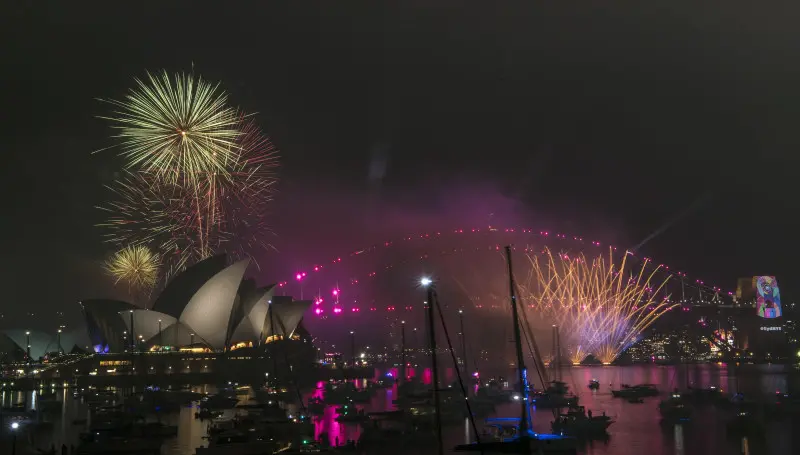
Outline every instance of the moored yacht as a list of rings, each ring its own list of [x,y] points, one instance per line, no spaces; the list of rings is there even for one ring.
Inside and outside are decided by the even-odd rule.
[[[455,451],[472,451],[502,453],[533,453],[544,454],[575,453],[577,449],[577,440],[573,437],[560,434],[537,433],[531,430],[528,371],[525,367],[521,329],[524,328],[526,337],[531,347],[531,353],[542,384],[548,384],[546,371],[539,352],[534,335],[529,326],[522,326],[519,315],[517,290],[511,260],[511,246],[505,246],[505,254],[507,263],[516,356],[516,362],[520,395],[520,417],[487,419],[487,425],[494,432],[487,439],[470,444],[457,445]],[[560,381],[553,381],[547,389],[544,396],[566,396],[567,389],[566,384]]]
[[[481,437],[481,442],[459,445],[454,448],[455,451],[464,451],[494,453],[523,453],[562,454],[575,453],[577,449],[577,442],[574,437],[558,434],[542,434],[529,431],[524,434],[520,434],[520,418],[497,418],[486,420],[486,431]]]
[[[658,389],[652,384],[641,384],[632,386],[624,385],[618,390],[612,390],[612,394],[614,397],[627,398],[636,398],[653,396],[657,396],[659,393]]]
[[[579,406],[568,409],[567,413],[562,414],[551,424],[552,430],[556,433],[574,436],[582,438],[607,437],[607,429],[615,421],[610,417],[606,416],[605,411],[600,413],[589,411],[587,412],[583,406]]]
[[[666,400],[662,400],[659,404],[659,410],[663,419],[670,422],[679,421],[686,421],[690,419],[692,413],[690,408],[682,397],[680,393],[676,391],[671,394]]]

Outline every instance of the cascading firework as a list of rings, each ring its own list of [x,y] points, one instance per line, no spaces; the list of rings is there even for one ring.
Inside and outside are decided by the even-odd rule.
[[[601,255],[589,261],[583,254],[572,257],[563,253],[554,255],[548,248],[540,255],[530,255],[531,272],[527,280],[520,280],[523,296],[530,310],[560,326],[562,337],[572,347],[570,357],[576,364],[590,353],[606,364],[613,362],[648,327],[667,311],[676,306],[662,293],[669,278],[654,287],[655,276],[660,267],[647,271],[647,260],[636,270],[628,267],[627,254],[616,265],[610,249],[608,257]]]

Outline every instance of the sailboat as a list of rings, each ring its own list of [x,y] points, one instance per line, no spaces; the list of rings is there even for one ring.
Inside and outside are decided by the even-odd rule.
[[[531,403],[538,408],[556,409],[561,408],[570,408],[578,406],[578,397],[573,394],[569,393],[569,386],[561,379],[561,362],[560,339],[557,326],[553,324],[553,345],[554,349],[551,364],[554,374],[554,380],[549,382],[545,390],[539,392],[535,392],[531,398]]]
[[[477,451],[489,453],[514,453],[553,454],[576,453],[577,443],[575,438],[558,434],[536,433],[532,428],[529,410],[529,389],[527,368],[525,367],[518,309],[517,294],[511,259],[511,247],[506,245],[505,249],[509,280],[509,285],[512,310],[514,337],[517,361],[518,377],[521,397],[520,402],[521,408],[520,417],[487,419],[486,424],[494,431],[491,440],[455,446],[455,451]],[[534,357],[534,361],[542,361]],[[533,341],[532,334],[528,337]]]

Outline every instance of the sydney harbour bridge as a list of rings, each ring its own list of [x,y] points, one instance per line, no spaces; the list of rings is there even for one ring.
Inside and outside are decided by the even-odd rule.
[[[549,230],[512,227],[456,228],[455,229],[415,233],[362,246],[342,254],[320,259],[287,273],[286,277],[278,282],[276,293],[314,301],[304,323],[315,336],[345,346],[356,336],[359,345],[374,345],[392,349],[398,341],[397,331],[401,323],[414,330],[412,343],[424,341],[417,334],[424,325],[424,293],[417,285],[420,276],[431,277],[435,280],[445,315],[454,325],[466,320],[467,337],[489,348],[506,349],[510,335],[510,313],[507,272],[503,252],[504,245],[511,245],[516,264],[515,275],[519,283],[531,285],[534,281],[532,262],[548,253],[563,258],[583,258],[588,261],[601,257],[616,265],[625,260],[627,273],[640,274],[649,280],[650,301],[669,303],[670,308],[653,321],[652,328],[685,323],[727,355],[738,353],[737,347],[718,335],[736,329],[735,318],[729,317],[729,310],[754,311],[744,303],[737,301],[734,291],[707,282],[702,278],[633,251],[592,238]],[[554,321],[542,314],[537,320],[538,305],[523,300],[537,328],[548,329]]]

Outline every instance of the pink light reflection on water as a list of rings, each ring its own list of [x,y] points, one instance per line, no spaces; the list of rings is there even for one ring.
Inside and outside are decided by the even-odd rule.
[[[328,432],[328,441],[331,445],[335,445],[338,437],[339,445],[344,445],[348,439],[358,439],[361,435],[361,425],[352,423],[340,423],[335,420],[339,414],[335,411],[340,405],[326,405],[322,415],[313,419],[314,425],[314,436],[317,440],[322,433]],[[375,391],[368,403],[354,405],[357,411],[362,409],[366,412],[391,411],[395,409],[392,401],[397,395],[397,383],[395,382],[391,387]],[[392,368],[388,370],[376,370],[372,379],[380,379],[390,381],[394,381],[400,373],[399,368]],[[317,389],[306,398],[324,398],[325,392],[325,382],[319,381],[317,385]],[[445,368],[441,380],[443,384],[450,384],[454,379],[455,371],[451,368]],[[424,368],[421,373],[424,384],[430,385],[433,377],[430,368]],[[368,379],[355,379],[351,381],[358,389],[366,387],[369,381]],[[406,375],[410,378],[417,377],[419,368],[406,368]],[[386,376],[387,371],[392,373],[392,377]]]
[[[358,440],[361,433],[361,428],[360,424],[342,423],[335,421],[339,414],[335,410],[342,405],[332,404],[326,406],[322,415],[313,419],[315,439],[319,439],[323,432],[328,434],[328,440],[331,445],[344,445],[349,440]],[[392,398],[396,395],[396,383],[390,388],[376,391],[368,403],[355,405],[356,412],[363,409],[367,412],[393,410]],[[317,382],[317,388],[310,397],[324,398],[324,390],[325,382]],[[368,379],[356,379],[351,382],[358,388],[367,387]]]
[[[338,404],[326,405],[323,415],[313,418],[315,439],[319,439],[322,433],[327,432],[329,444],[335,445],[338,437],[338,444],[343,445],[349,440],[358,440],[361,434],[361,425],[352,423],[342,423],[336,422]],[[368,403],[355,405],[356,412],[362,409],[366,412],[390,411],[395,409],[392,401],[397,395],[397,383],[396,382],[389,388],[376,390]],[[425,368],[418,372],[419,368],[406,368],[406,374],[408,378],[418,377],[418,373],[421,374],[423,384],[430,385],[432,381],[432,372],[430,368]],[[400,373],[398,368],[393,368],[386,370],[380,370],[376,369],[372,379],[379,380],[395,381]],[[444,386],[455,380],[455,371],[451,368],[445,368],[441,378],[441,382]],[[324,398],[325,381],[319,381],[317,385],[317,389],[305,398]],[[349,381],[359,389],[364,388],[368,385],[369,379],[362,378]],[[391,373],[392,377],[386,376],[387,372]]]

